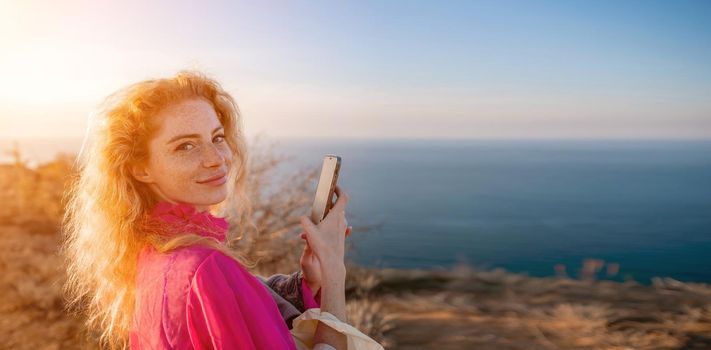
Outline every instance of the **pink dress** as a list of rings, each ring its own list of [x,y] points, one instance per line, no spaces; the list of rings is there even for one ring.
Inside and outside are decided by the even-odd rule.
[[[294,341],[275,299],[275,293],[236,261],[220,252],[211,248],[194,246],[177,249],[167,254],[161,254],[151,247],[144,248],[138,259],[135,313],[129,337],[131,349],[297,349]],[[190,205],[159,202],[151,212],[151,216],[178,227],[189,226],[200,234],[224,241],[228,226],[226,219],[199,212]],[[314,298],[308,285],[300,278],[303,308],[320,308],[320,295]]]

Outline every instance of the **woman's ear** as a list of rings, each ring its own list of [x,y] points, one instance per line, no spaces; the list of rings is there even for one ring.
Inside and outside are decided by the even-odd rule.
[[[146,167],[140,164],[132,164],[130,167],[132,176],[137,180],[141,182],[147,183],[151,183],[154,182],[153,178],[147,170]]]

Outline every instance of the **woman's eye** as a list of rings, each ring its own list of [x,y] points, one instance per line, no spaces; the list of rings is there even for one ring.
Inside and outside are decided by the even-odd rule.
[[[175,149],[178,150],[190,150],[186,147],[188,146],[192,146],[195,147],[192,144],[188,143],[184,143],[180,145]]]
[[[176,150],[181,151],[186,151],[191,149],[195,147],[193,144],[189,143],[183,143],[176,148]],[[214,137],[213,141],[216,142],[221,143],[219,142],[224,142],[224,134],[220,135],[218,135]]]

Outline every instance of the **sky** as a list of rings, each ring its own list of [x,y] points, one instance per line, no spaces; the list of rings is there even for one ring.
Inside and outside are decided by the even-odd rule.
[[[138,80],[170,76],[182,69],[200,69],[218,80],[235,97],[244,117],[245,133],[276,137],[393,138],[711,138],[711,1],[355,1],[351,2],[289,1],[22,1],[0,0],[0,139],[82,137],[90,114],[109,93]]]

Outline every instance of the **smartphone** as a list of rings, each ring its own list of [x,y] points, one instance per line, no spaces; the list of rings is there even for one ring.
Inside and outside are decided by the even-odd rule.
[[[320,175],[311,212],[311,220],[316,224],[320,223],[325,217],[334,204],[333,202],[333,198],[341,164],[341,157],[336,155],[327,154],[324,158]]]

